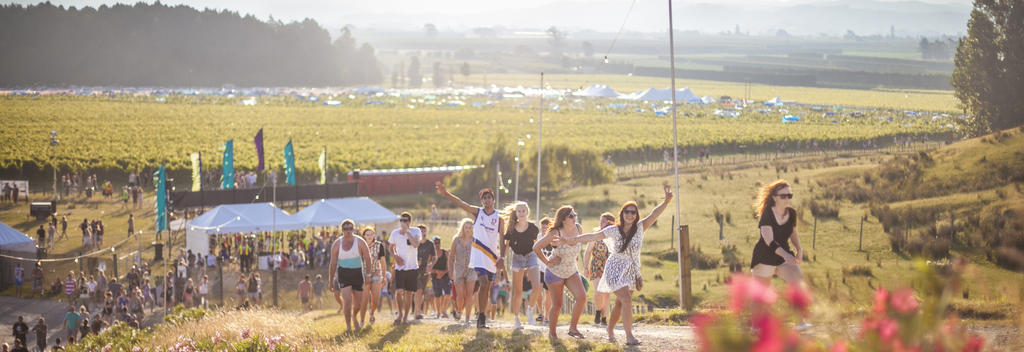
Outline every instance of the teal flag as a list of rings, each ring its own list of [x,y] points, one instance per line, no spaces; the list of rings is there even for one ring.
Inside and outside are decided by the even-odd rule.
[[[157,181],[156,188],[156,216],[155,223],[157,232],[168,229],[167,204],[166,179],[165,166],[161,165],[158,171],[154,173],[154,177]]]
[[[296,185],[295,172],[295,158],[293,149],[292,145],[292,141],[289,141],[284,150],[285,162],[285,166],[286,180],[287,184],[292,185],[292,186]]]
[[[234,189],[235,175],[233,165],[233,140],[230,140],[225,143],[225,149],[223,159],[223,167],[221,181],[221,185],[222,189]]]

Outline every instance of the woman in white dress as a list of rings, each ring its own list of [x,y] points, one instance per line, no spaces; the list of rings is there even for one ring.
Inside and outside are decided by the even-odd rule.
[[[630,201],[621,206],[617,225],[609,226],[598,232],[563,239],[563,243],[574,244],[600,240],[610,239],[612,243],[607,243],[611,253],[605,265],[605,269],[597,288],[597,292],[607,292],[615,294],[615,305],[612,310],[607,328],[608,339],[614,342],[614,327],[621,314],[628,347],[641,344],[632,334],[632,291],[642,289],[642,279],[640,267],[640,256],[644,233],[659,217],[673,196],[667,184],[664,189],[665,198],[646,218],[640,219],[637,203]]]

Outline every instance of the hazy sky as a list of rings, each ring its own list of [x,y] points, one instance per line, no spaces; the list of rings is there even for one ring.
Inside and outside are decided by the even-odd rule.
[[[634,0],[520,0],[508,1],[480,0],[361,0],[281,0],[277,1],[259,0],[166,0],[161,2],[169,5],[184,4],[197,8],[225,9],[254,15],[262,19],[273,17],[287,22],[311,17],[327,27],[338,27],[350,23],[360,28],[417,30],[427,23],[433,23],[440,29],[462,30],[474,27],[498,25],[515,28],[553,25],[574,30],[588,29],[603,32],[615,32],[626,19],[626,30],[645,32],[664,31],[665,25],[659,15],[667,12],[665,0],[637,0],[631,16],[627,20],[624,15]],[[741,0],[674,0],[676,9],[701,4],[724,4],[750,10],[800,4],[814,4],[835,3],[855,5],[873,0],[769,0],[746,1]],[[136,1],[84,0],[50,0],[52,4],[79,7],[118,3],[132,3]],[[969,8],[972,0],[917,0],[924,3],[955,4],[962,8]],[[703,29],[687,27],[686,23],[678,23],[677,29]],[[31,4],[39,1],[18,1],[14,3]],[[727,28],[733,26],[733,21],[725,20]],[[891,2],[896,0],[874,0],[878,2]],[[749,23],[756,30],[759,23]],[[707,28],[713,32],[721,29]],[[772,25],[765,25],[765,31]]]

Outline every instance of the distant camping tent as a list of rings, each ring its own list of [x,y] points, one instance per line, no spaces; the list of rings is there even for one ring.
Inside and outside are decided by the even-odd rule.
[[[672,101],[672,93],[671,89],[660,89],[650,88],[644,91],[639,92],[632,96],[632,99],[636,100],[651,101]],[[676,91],[676,101],[678,102],[691,103],[700,101],[700,97],[688,88],[684,88],[684,89]]]
[[[784,104],[780,97],[776,97],[772,99],[765,102],[764,105],[769,106],[783,106]]]
[[[700,98],[701,103],[706,105],[709,104],[715,103],[716,101],[713,97],[709,96],[705,96]]]
[[[784,123],[797,122],[801,121],[801,117],[794,115],[787,115],[783,116],[782,121]]]
[[[573,93],[574,96],[587,97],[618,97],[622,95],[606,85],[597,85],[595,84],[583,90],[578,91]]]

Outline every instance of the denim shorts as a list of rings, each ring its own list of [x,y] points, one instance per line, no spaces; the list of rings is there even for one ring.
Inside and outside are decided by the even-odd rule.
[[[513,272],[522,270],[527,269],[538,267],[538,259],[535,253],[532,252],[526,255],[513,254],[512,257],[511,267]]]

